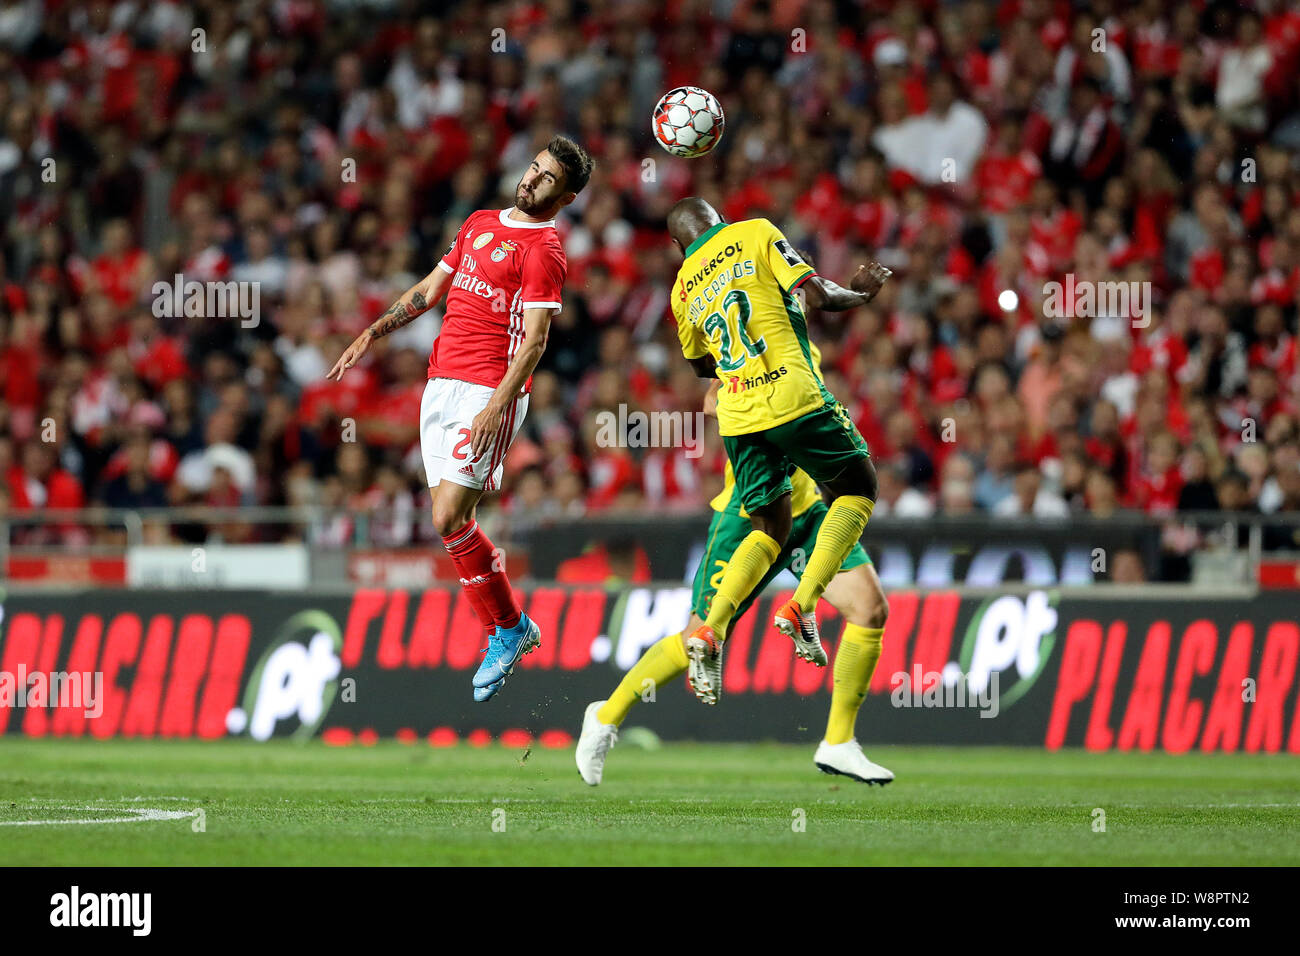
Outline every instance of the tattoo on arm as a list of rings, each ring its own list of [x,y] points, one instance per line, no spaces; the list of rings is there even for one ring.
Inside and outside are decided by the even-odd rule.
[[[391,305],[369,329],[369,333],[372,338],[378,338],[387,335],[408,324],[429,308],[423,292],[417,290],[412,295],[409,303],[399,299]]]

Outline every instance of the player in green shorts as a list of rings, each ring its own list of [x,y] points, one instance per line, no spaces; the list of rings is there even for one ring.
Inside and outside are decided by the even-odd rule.
[[[577,765],[584,780],[592,786],[600,783],[607,753],[617,739],[617,728],[640,697],[647,679],[657,686],[687,673],[692,690],[704,703],[717,704],[721,689],[721,655],[698,660],[687,655],[685,639],[707,617],[718,583],[737,544],[749,534],[752,526],[735,491],[735,477],[728,463],[723,491],[710,503],[715,511],[708,530],[706,549],[694,579],[692,615],[685,629],[653,644],[625,676],[609,699],[588,705],[576,751]],[[844,774],[862,782],[885,784],[893,779],[893,773],[867,759],[853,735],[857,714],[880,655],[882,636],[888,612],[887,599],[870,559],[860,543],[855,543],[822,596],[844,616],[844,631],[836,654],[833,693],[826,733],[814,757],[815,764],[822,772]],[[800,576],[828,509],[810,476],[796,469],[791,476],[793,522],[786,545],[766,576],[737,609],[730,622],[738,620],[767,585],[785,568]],[[716,402],[716,384],[706,400],[705,411],[711,414]]]
[[[743,515],[739,496],[731,493],[735,482],[728,468],[727,485],[719,499],[729,496],[724,507],[715,511],[708,530],[706,550],[693,582],[692,619],[702,621],[707,617],[719,581],[731,554],[752,528],[749,518]],[[816,496],[803,512],[794,514],[790,536],[775,564],[735,612],[733,621],[739,620],[769,585],[787,568],[798,577],[815,543],[817,533],[828,510],[824,501]],[[688,672],[692,687],[703,702],[715,704],[719,689],[706,673],[696,674]],[[871,564],[871,559],[860,543],[854,544],[840,568],[840,574]],[[798,481],[812,483],[804,472],[795,472]],[[874,572],[859,582],[870,587]],[[884,596],[877,585],[881,609],[885,608]],[[840,607],[833,599],[827,598],[833,606]],[[720,671],[720,666],[709,670]]]

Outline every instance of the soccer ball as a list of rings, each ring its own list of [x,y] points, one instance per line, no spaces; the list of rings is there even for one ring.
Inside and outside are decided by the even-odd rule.
[[[652,131],[658,143],[671,154],[686,158],[694,158],[706,154],[716,146],[725,129],[725,117],[721,106],[716,97],[702,88],[687,86],[671,90],[660,99],[652,114]]]

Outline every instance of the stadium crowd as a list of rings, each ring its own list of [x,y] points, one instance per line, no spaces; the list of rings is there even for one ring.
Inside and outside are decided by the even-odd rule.
[[[947,3],[577,0],[424,3],[185,0],[163,3],[0,0],[0,513],[44,508],[316,503],[348,509],[324,539],[349,541],[355,515],[374,511],[373,540],[399,545],[429,534],[416,422],[437,311],[379,343],[365,365],[337,384],[323,377],[350,339],[434,264],[468,211],[508,203],[521,169],[557,130],[575,136],[598,160],[590,186],[561,217],[569,279],[498,504],[517,526],[616,509],[699,511],[720,486],[724,453],[714,435],[699,458],[685,448],[600,447],[595,416],[604,409],[697,411],[704,388],[681,358],[666,303],[679,259],[663,228],[667,208],[688,193],[706,197],[730,220],[767,216],[830,277],[845,281],[859,262],[876,257],[896,273],[870,308],[811,317],[827,383],[862,429],[882,474],[878,515],[1038,515],[1300,510],[1300,386],[1296,350],[1300,264],[1300,13],[1284,3],[965,1]],[[727,109],[727,132],[715,153],[691,162],[670,157],[650,139],[649,112],[663,91],[688,83],[712,90]],[[256,282],[256,316],[174,313],[174,282]],[[1134,293],[1127,309],[1083,300],[1084,286],[1125,282]],[[1064,309],[1049,306],[1048,282],[1065,282]],[[91,534],[69,525],[31,534]]]

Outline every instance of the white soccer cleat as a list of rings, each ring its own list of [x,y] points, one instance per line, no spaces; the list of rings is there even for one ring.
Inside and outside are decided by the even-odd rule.
[[[866,757],[855,738],[848,742],[832,745],[823,740],[818,747],[814,758],[815,766],[824,773],[848,776],[863,783],[886,785],[894,779],[894,772],[872,762]]]
[[[699,700],[710,705],[717,705],[720,696],[722,680],[722,644],[708,625],[702,625],[687,638],[685,645],[688,658],[688,682]]]
[[[575,751],[576,762],[581,776],[588,785],[595,786],[601,783],[604,764],[608,753],[618,740],[618,725],[601,723],[597,716],[597,710],[607,702],[603,700],[589,704],[585,711],[582,729]]]
[[[779,631],[792,639],[798,657],[823,668],[828,662],[828,657],[820,639],[815,613],[804,613],[792,598],[774,612],[773,624]]]

